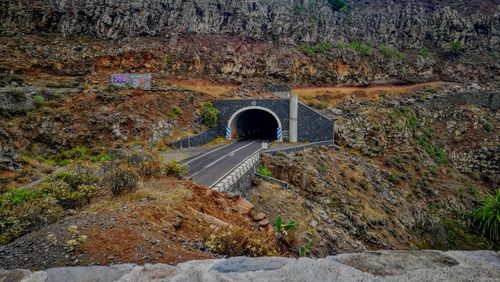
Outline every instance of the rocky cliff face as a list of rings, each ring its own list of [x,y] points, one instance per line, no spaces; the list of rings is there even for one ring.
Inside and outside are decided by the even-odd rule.
[[[386,44],[399,48],[434,47],[443,47],[453,40],[461,40],[467,48],[496,48],[500,42],[500,7],[496,0],[474,1],[450,1],[432,0],[428,1],[402,0],[368,2],[357,0],[347,1],[349,9],[342,11],[335,9],[329,0],[246,0],[242,1],[230,0],[223,1],[191,0],[186,1],[172,0],[144,0],[138,1],[116,0],[56,0],[14,1],[2,0],[0,11],[1,25],[4,29],[31,31],[59,32],[69,35],[89,35],[106,38],[132,37],[150,35],[173,36],[191,34],[226,34],[283,43],[312,42],[337,42],[357,40]]]

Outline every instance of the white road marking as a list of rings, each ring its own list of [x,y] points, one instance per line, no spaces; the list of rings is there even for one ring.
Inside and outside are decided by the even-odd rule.
[[[212,150],[193,159],[185,163],[186,164],[188,164],[205,156],[212,153],[217,151],[228,146],[235,144],[235,142],[229,144],[227,144],[218,148]]]
[[[259,141],[257,140],[248,144],[233,151],[225,155],[211,163],[206,166],[205,165],[205,169],[210,167],[214,165],[220,161],[221,160],[229,156],[234,156],[236,152],[237,152]]]
[[[206,166],[202,169],[196,173],[192,174],[190,177],[191,179],[195,176],[202,172],[206,169],[212,166],[221,160],[232,154],[234,155],[236,152],[241,150],[259,141],[259,139],[248,144],[233,151],[229,153],[218,159]]]

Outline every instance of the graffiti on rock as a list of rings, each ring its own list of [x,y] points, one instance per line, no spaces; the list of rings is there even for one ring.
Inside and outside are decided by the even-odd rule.
[[[151,90],[152,78],[151,74],[113,74],[111,77],[111,81],[112,85],[116,86],[116,87],[131,88],[147,90]]]

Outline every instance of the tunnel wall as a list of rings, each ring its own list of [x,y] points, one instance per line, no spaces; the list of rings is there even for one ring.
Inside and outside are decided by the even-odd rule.
[[[254,106],[258,106],[266,108],[274,112],[279,118],[282,126],[283,134],[283,139],[287,141],[288,140],[289,124],[289,99],[262,99],[250,100],[216,100],[213,104],[220,112],[218,119],[218,127],[217,127],[219,135],[224,136],[225,132],[226,125],[228,124],[229,120],[234,113],[243,108]]]
[[[334,139],[334,122],[328,118],[309,107],[299,102],[298,115],[298,142],[316,142],[332,140]]]
[[[266,108],[274,112],[279,118],[282,124],[283,136],[283,141],[289,141],[290,111],[290,99],[249,99],[243,100],[239,100],[216,100],[213,104],[220,112],[218,119],[217,131],[220,136],[225,136],[225,129],[232,115],[240,109],[252,106],[258,106]],[[325,116],[311,108],[299,102],[298,109],[298,142],[317,142],[333,140],[334,136],[334,122]]]

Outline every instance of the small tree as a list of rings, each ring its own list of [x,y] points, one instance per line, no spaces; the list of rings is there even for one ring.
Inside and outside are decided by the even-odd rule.
[[[204,124],[208,126],[210,128],[215,128],[217,125],[218,116],[220,112],[219,110],[214,107],[212,103],[208,102],[204,104],[203,105],[203,120]]]

